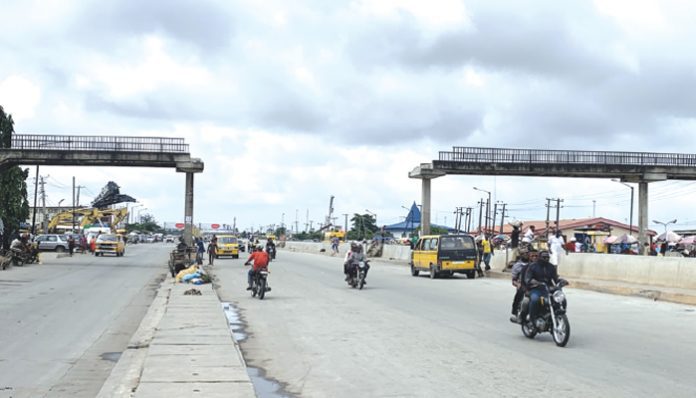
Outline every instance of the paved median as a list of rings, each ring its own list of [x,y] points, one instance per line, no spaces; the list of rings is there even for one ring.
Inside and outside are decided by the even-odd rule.
[[[168,279],[159,290],[156,298],[124,353],[100,392],[99,397],[188,397],[192,396],[213,397],[255,397],[254,389],[246,369],[246,365],[237,344],[232,337],[225,314],[211,284],[201,285],[174,284]],[[185,290],[196,289],[201,295],[186,295]]]

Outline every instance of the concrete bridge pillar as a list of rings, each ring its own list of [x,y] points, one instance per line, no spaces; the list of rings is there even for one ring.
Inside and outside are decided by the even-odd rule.
[[[648,181],[639,181],[639,196],[638,200],[639,212],[639,235],[638,239],[639,243],[639,253],[643,254],[642,253],[645,242],[648,242],[647,236],[648,216]]]
[[[193,246],[193,215],[194,193],[194,172],[186,172],[185,199],[185,218],[184,239],[185,243],[189,246]]]
[[[197,173],[203,172],[204,168],[204,164],[198,159],[192,159],[186,162],[181,162],[177,164],[177,172],[185,173],[185,210],[184,208],[185,216],[184,221],[185,225],[184,230],[184,240],[187,245],[192,246],[193,242],[193,230],[194,186],[194,174]]]
[[[422,180],[421,186],[422,190],[421,195],[422,204],[421,213],[421,235],[425,235],[430,233],[431,205],[431,180],[438,177],[446,175],[445,173],[439,170],[434,169],[432,164],[428,163],[423,163],[409,173],[409,178],[420,179]]]
[[[426,235],[430,234],[431,207],[431,179],[427,178],[421,178],[422,184],[421,201],[422,205],[421,216],[421,234]]]

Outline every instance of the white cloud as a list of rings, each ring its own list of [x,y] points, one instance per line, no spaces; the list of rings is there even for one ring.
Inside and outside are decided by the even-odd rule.
[[[12,75],[1,81],[0,82],[0,102],[5,108],[7,113],[12,113],[15,122],[21,122],[34,116],[41,99],[41,90],[40,86],[29,79],[19,75]]]
[[[420,181],[407,179],[408,170],[454,145],[688,152],[696,151],[690,139],[696,132],[696,88],[693,4],[683,1],[539,1],[531,3],[444,0],[427,2],[412,0],[329,2],[315,1],[205,1],[194,4],[178,1],[152,1],[136,7],[127,2],[11,2],[6,8],[7,34],[0,38],[0,104],[16,118],[18,132],[179,136],[190,142],[192,154],[206,161],[206,172],[196,177],[196,218],[227,223],[237,216],[240,225],[276,224],[283,212],[288,220],[295,208],[316,220],[324,219],[329,195],[336,195],[337,213],[375,211],[381,220],[396,222],[413,200],[420,202]],[[490,177],[449,177],[433,182],[434,213],[441,220],[457,206],[473,206],[480,196],[470,188],[474,184],[497,190],[499,199],[512,203],[531,201],[535,204],[516,206],[521,217],[544,218],[543,197],[568,196],[568,217],[587,216],[592,202],[575,198],[592,192],[619,191],[597,199],[597,211],[622,219],[626,193],[593,180],[494,179]],[[124,192],[143,199],[159,220],[181,221],[183,176],[171,170],[48,168],[48,172],[67,181],[75,174],[95,191],[111,179],[123,184]],[[651,216],[668,218],[678,202],[668,196],[651,207]]]

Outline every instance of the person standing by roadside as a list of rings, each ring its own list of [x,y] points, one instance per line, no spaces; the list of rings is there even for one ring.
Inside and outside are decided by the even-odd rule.
[[[560,231],[557,231],[554,236],[551,237],[549,241],[550,257],[550,263],[557,267],[560,263],[561,253],[563,252],[567,253],[565,246],[565,243]]]
[[[71,234],[69,235],[68,236],[68,244],[69,256],[72,257],[74,252],[76,243],[73,235]]]
[[[196,238],[196,249],[197,247],[196,254],[196,262],[199,266],[203,264],[203,258],[205,251],[205,247],[202,239],[200,238]]]
[[[485,271],[490,271],[491,268],[490,265],[491,258],[493,254],[493,248],[490,241],[490,235],[483,235],[481,243],[483,256],[482,259],[485,265]]]

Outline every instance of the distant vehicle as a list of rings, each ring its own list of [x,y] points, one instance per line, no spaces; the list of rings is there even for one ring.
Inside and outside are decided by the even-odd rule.
[[[174,236],[170,235],[169,235],[164,238],[165,243],[174,243],[175,241]]]
[[[147,237],[146,235],[145,242],[148,243],[154,243],[156,239],[154,236],[150,235],[148,235]]]
[[[97,237],[96,242],[94,256],[102,256],[105,254],[112,254],[118,257],[123,256],[125,252],[125,247],[122,235],[108,234],[102,234]]]
[[[68,240],[67,235],[51,234],[43,234],[37,236],[35,240],[38,246],[38,250],[47,250],[59,252],[65,252],[68,248]]]
[[[429,272],[430,278],[434,279],[439,276],[451,276],[455,273],[465,273],[469,279],[474,279],[476,274],[478,255],[477,248],[473,237],[469,235],[426,235],[419,239],[411,253],[410,267],[412,276],[418,276],[420,271],[424,271]]]
[[[234,258],[239,258],[239,243],[237,237],[232,235],[219,235],[217,242],[217,247],[215,251],[215,257],[218,258],[224,256],[231,256]]]

